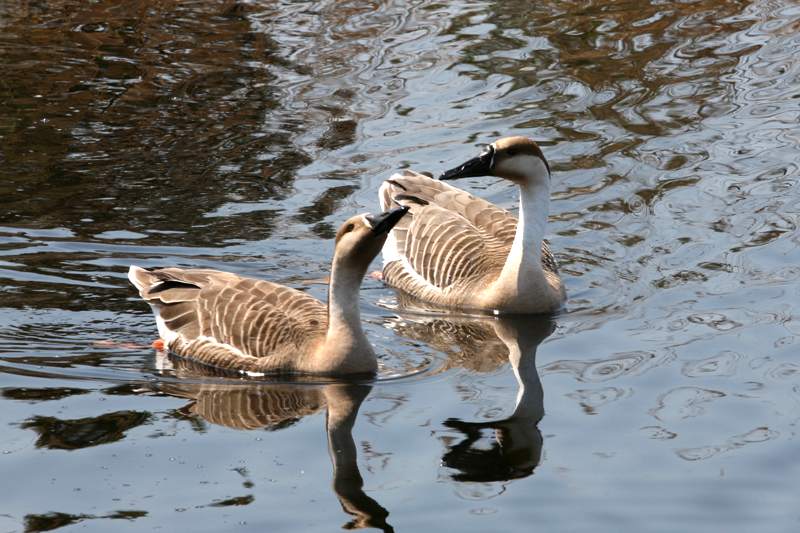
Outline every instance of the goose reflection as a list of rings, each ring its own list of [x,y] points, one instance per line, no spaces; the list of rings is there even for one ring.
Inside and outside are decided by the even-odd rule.
[[[329,452],[333,467],[333,489],[344,511],[355,517],[342,527],[345,529],[377,528],[385,532],[394,532],[392,526],[387,523],[388,511],[363,491],[363,480],[357,464],[357,451],[352,432],[360,406],[372,389],[369,385],[338,383],[288,385],[284,384],[246,383],[230,384],[191,382],[191,378],[198,379],[225,376],[225,372],[159,352],[158,367],[171,370],[175,376],[182,378],[182,382],[161,382],[158,389],[170,395],[192,400],[180,410],[183,414],[200,417],[211,423],[239,430],[265,429],[274,430],[286,427],[326,407],[326,428]]]
[[[538,346],[555,330],[555,322],[548,317],[518,316],[480,319],[437,319],[398,323],[395,329],[402,335],[424,341],[449,355],[445,368],[461,367],[476,372],[490,372],[509,362],[517,381],[518,390],[512,414],[504,419],[477,422],[451,418],[445,421],[444,425],[463,434],[463,438],[455,444],[448,444],[448,450],[443,456],[443,464],[456,472],[450,475],[454,480],[479,482],[502,481],[529,476],[540,462],[543,440],[538,425],[544,415],[543,389],[536,365],[536,353]],[[493,430],[494,440],[489,447],[478,447],[484,430]]]

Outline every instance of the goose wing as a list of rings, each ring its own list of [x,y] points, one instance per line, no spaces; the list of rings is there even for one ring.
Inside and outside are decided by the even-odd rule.
[[[129,278],[156,313],[160,333],[172,351],[214,366],[247,368],[241,361],[299,352],[324,335],[327,323],[327,309],[322,303],[302,292],[263,280],[241,277],[234,274],[212,270],[167,268],[147,269],[131,266]]]
[[[403,173],[394,174],[382,186],[379,193],[382,207],[386,208],[393,205],[392,199],[397,196],[410,196],[441,207],[458,215],[474,227],[479,228],[493,240],[510,247],[513,242],[516,229],[517,219],[507,211],[483,199],[474,196],[445,182],[433,179],[425,175],[406,169]]]
[[[446,292],[454,286],[497,273],[502,269],[514,238],[516,220],[509,213],[487,202],[446,184],[410,171],[392,176],[381,188],[380,197],[383,206],[399,203],[410,208],[409,214],[396,225],[384,248],[384,273],[387,283],[415,295]]]
[[[514,241],[518,219],[514,215],[481,198],[476,197],[447,183],[410,170],[406,170],[392,176],[382,185],[379,194],[381,204],[384,209],[392,205],[394,197],[403,197],[417,198],[442,208],[457,215],[474,228],[486,239],[486,246],[493,254],[500,254],[503,264]],[[392,233],[394,240],[390,239],[384,249],[385,264],[392,260],[401,259],[400,254],[393,254],[395,241],[397,250],[403,250],[408,233],[408,228],[411,224],[411,217],[407,217],[396,226]],[[542,265],[545,270],[558,273],[557,263],[547,241],[542,241]],[[388,250],[389,258],[385,257]]]

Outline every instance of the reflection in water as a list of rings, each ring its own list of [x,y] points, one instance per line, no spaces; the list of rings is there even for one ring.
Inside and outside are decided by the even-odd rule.
[[[148,512],[135,510],[118,511],[108,515],[101,516],[82,514],[71,514],[58,512],[54,512],[42,514],[30,514],[25,516],[25,533],[32,533],[49,531],[81,522],[85,520],[94,519],[119,519],[132,520],[147,516]]]
[[[178,382],[163,382],[158,385],[159,390],[168,394],[193,400],[180,411],[185,414],[196,415],[211,423],[239,430],[261,429],[276,430],[286,427],[327,406],[326,426],[329,452],[333,466],[333,488],[345,512],[354,516],[344,529],[377,528],[388,532],[394,529],[386,522],[389,512],[363,491],[363,481],[357,464],[357,451],[352,432],[360,406],[371,390],[371,386],[339,383],[319,385],[303,384],[294,385],[255,383],[195,383],[185,380]],[[176,376],[183,378],[201,378],[226,374],[182,358],[168,356],[160,351],[161,367],[171,366]],[[236,505],[246,505],[255,500],[251,497],[236,498]]]
[[[141,228],[154,224],[180,231],[226,200],[259,195],[270,197],[283,194],[290,186],[296,169],[311,161],[302,151],[290,148],[292,134],[299,134],[303,128],[289,119],[262,125],[264,115],[284,116],[271,68],[282,68],[288,76],[297,68],[278,57],[277,46],[266,33],[254,32],[246,18],[225,2],[163,6],[150,0],[98,4],[61,0],[39,10],[32,5],[11,12],[2,32],[17,43],[0,56],[5,78],[0,93],[0,115],[8,118],[0,126],[11,167],[24,166],[24,175],[12,174],[6,200],[10,207],[0,218],[5,223],[22,219],[39,227],[72,227],[85,239],[106,229]],[[256,235],[269,235],[274,215],[263,212],[236,217],[236,231]],[[229,234],[234,218],[215,218],[204,224],[206,236],[222,240]],[[44,194],[50,209],[42,211],[30,199]],[[119,238],[145,238],[140,234],[125,232],[108,235]],[[31,77],[30,64],[52,64]],[[181,237],[182,245],[194,240],[191,231]],[[217,185],[220,178],[226,179],[223,193]],[[0,176],[7,177],[5,164]],[[174,241],[174,234],[162,237]]]
[[[70,396],[77,395],[87,394],[89,390],[66,387],[45,387],[43,388],[7,388],[0,390],[0,395],[5,398],[30,402],[49,401],[62,399]]]
[[[151,414],[147,412],[127,411],[119,411],[105,414],[99,416],[66,420],[48,416],[35,416],[22,423],[21,427],[25,429],[32,429],[38,433],[39,437],[36,442],[36,447],[53,449],[74,450],[115,442],[124,439],[126,431],[150,422]]]
[[[44,415],[73,420],[121,410],[161,413],[162,399],[116,387],[113,408],[80,391],[152,379],[151,351],[123,348],[119,341],[150,342],[152,319],[133,302],[122,273],[130,263],[197,265],[291,283],[327,275],[333,225],[375,204],[376,185],[400,167],[437,171],[474,146],[514,132],[540,138],[553,169],[552,234],[571,298],[537,370],[560,401],[548,400],[548,462],[492,503],[505,529],[520,530],[534,519],[557,530],[675,530],[670,518],[681,515],[691,530],[792,530],[798,520],[790,501],[799,484],[794,465],[800,383],[800,246],[800,140],[800,10],[795,0],[695,0],[684,2],[472,0],[402,2],[335,0],[165,2],[153,0],[7,0],[0,3],[0,415],[0,472],[27,481],[3,497],[16,516],[0,516],[0,531],[47,528],[127,509],[146,509],[136,528],[231,530],[231,514],[256,525],[271,489],[265,484],[244,492],[225,484],[224,463],[194,470],[166,460],[174,441],[149,437],[169,433],[170,418],[158,415],[117,442],[72,453],[33,446],[38,435],[18,425],[26,419],[45,434]],[[392,522],[434,524],[477,484],[450,481],[446,467],[440,484],[423,475],[467,434],[440,422],[497,420],[512,411],[510,384],[506,350],[492,330],[478,327],[463,342],[445,337],[449,368],[432,378],[397,380],[379,390],[387,415],[361,412],[400,453],[369,477],[380,501],[413,484],[402,506],[392,504]],[[387,313],[371,304],[392,294],[373,282],[363,293],[365,323],[386,368],[406,370],[408,360],[436,357],[434,349],[381,330]],[[250,465],[263,456],[249,432],[232,430],[201,435],[180,427],[193,456],[208,456],[223,443],[235,445]],[[329,510],[306,505],[305,495],[277,482],[287,506],[305,505],[307,530],[330,531]],[[219,482],[219,507],[175,514],[192,497],[180,489]],[[513,211],[517,204],[511,189],[477,178],[467,185],[477,194]],[[486,517],[455,512],[451,529],[478,531]],[[113,452],[130,450],[117,469],[98,469]],[[296,442],[273,435],[277,454],[292,455]],[[501,448],[488,429],[478,428],[480,446]],[[447,449],[428,434],[430,421],[451,440]],[[86,520],[62,530],[121,525]],[[152,460],[131,461],[148,447],[155,452]],[[302,415],[275,416],[277,428]],[[49,481],[70,479],[80,493]],[[327,492],[328,479],[304,479]],[[521,504],[519,496],[536,496],[537,507]],[[576,524],[575,507],[593,520]],[[199,400],[186,409],[213,411]],[[189,413],[196,427],[211,423]]]
[[[529,476],[539,463],[542,449],[542,437],[537,425],[544,415],[543,389],[536,365],[536,353],[538,345],[554,331],[555,322],[548,317],[518,316],[489,319],[447,319],[439,318],[422,322],[404,322],[394,327],[399,334],[422,340],[436,346],[449,355],[447,367],[459,366],[481,372],[492,371],[508,360],[516,378],[518,386],[514,412],[506,418],[488,421],[472,422],[451,417],[443,425],[463,433],[465,438],[450,447],[443,457],[444,465],[456,471],[452,476],[453,480],[482,482],[507,480]],[[479,446],[483,429],[493,430],[495,440],[488,448]]]

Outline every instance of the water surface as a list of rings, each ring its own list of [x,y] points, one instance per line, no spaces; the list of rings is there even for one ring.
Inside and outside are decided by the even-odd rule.
[[[790,531],[800,519],[793,497],[800,488],[796,433],[800,395],[799,335],[800,266],[800,8],[790,1],[720,2],[428,2],[59,2],[13,1],[0,6],[0,294],[0,476],[3,480],[0,531],[282,530],[327,531],[365,527],[395,531],[529,529],[564,531]],[[553,170],[550,236],[570,297],[563,315],[507,321],[421,316],[398,309],[395,294],[370,278],[362,290],[362,313],[380,358],[380,379],[370,384],[264,382],[223,378],[158,356],[149,346],[156,333],[152,316],[124,278],[129,264],[212,267],[277,281],[323,297],[335,228],[352,214],[376,209],[378,184],[399,168],[439,171],[474,155],[479,146],[509,133],[537,138]],[[472,178],[462,186],[511,210],[516,208],[515,190],[496,179]]]

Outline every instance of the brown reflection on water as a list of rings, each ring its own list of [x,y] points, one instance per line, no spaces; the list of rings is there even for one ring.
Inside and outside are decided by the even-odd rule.
[[[21,424],[21,428],[33,430],[40,435],[36,442],[36,447],[65,450],[75,450],[115,442],[124,438],[127,431],[150,422],[152,417],[151,413],[132,411],[118,411],[97,416],[77,419],[64,419],[47,416],[34,416]]]
[[[15,400],[31,402],[36,402],[58,400],[76,395],[81,395],[89,393],[89,390],[64,387],[46,387],[42,388],[8,388],[0,389],[0,395],[5,398]]]
[[[157,391],[192,400],[180,410],[179,417],[199,417],[203,421],[237,430],[281,430],[324,408],[326,412],[326,428],[329,453],[333,467],[333,489],[344,511],[354,517],[343,529],[375,528],[387,532],[395,531],[386,521],[389,512],[363,491],[363,481],[358,464],[358,454],[352,431],[361,405],[371,390],[371,386],[350,384],[304,385],[251,384],[234,381],[230,384],[219,383],[197,383],[198,379],[222,376],[224,373],[182,358],[169,356],[161,352],[162,367],[173,372],[176,377],[196,381],[192,382],[169,381],[158,384]],[[226,502],[217,502],[214,506],[233,505],[246,505],[255,501],[251,494]],[[203,426],[195,425],[195,429],[203,431]]]
[[[52,227],[67,226],[80,231],[95,227],[144,227],[158,223],[177,230],[202,221],[203,212],[226,198],[281,195],[287,192],[294,170],[310,161],[303,153],[285,148],[298,127],[290,122],[263,124],[265,116],[280,106],[269,65],[292,66],[275,55],[275,44],[265,33],[255,32],[231,2],[173,4],[145,1],[96,4],[68,1],[51,3],[42,11],[32,6],[4,26],[5,53],[0,56],[0,66],[4,73],[0,114],[7,119],[2,131],[4,200],[10,209],[2,216],[2,223]],[[254,235],[269,235],[269,218],[262,213],[257,220],[237,220],[238,229]],[[227,237],[226,223],[207,224],[210,239]]]
[[[361,112],[354,101],[364,89],[353,86],[365,65],[375,69],[366,56],[384,31],[402,22],[402,10],[377,11],[378,3],[258,5],[227,1],[167,4],[145,0],[95,4],[68,0],[49,3],[46,9],[24,2],[6,6],[0,21],[4,31],[0,67],[4,73],[0,89],[0,152],[6,164],[0,167],[2,202],[9,208],[0,218],[0,224],[72,228],[79,237],[92,236],[103,229],[152,228],[181,232],[202,225],[205,231],[182,234],[182,245],[225,241],[233,235],[264,238],[271,234],[278,209],[260,208],[231,217],[206,217],[229,203],[283,199],[289,195],[298,170],[323,152],[339,149],[355,141]],[[330,211],[310,209],[303,217],[321,221]],[[171,242],[175,237],[150,234],[150,242]],[[326,174],[335,179],[342,178],[342,168],[330,168]],[[364,66],[354,65],[353,60],[364,56]],[[329,231],[322,226],[320,235],[327,238]],[[273,31],[263,31],[268,22]]]
[[[393,327],[398,334],[434,345],[449,356],[445,368],[451,369],[461,368],[476,372],[493,372],[508,362],[517,380],[516,402],[512,414],[504,419],[467,421],[454,416],[442,422],[444,426],[464,436],[456,442],[451,434],[441,437],[448,449],[442,458],[443,465],[452,471],[450,476],[454,481],[472,482],[506,481],[531,475],[540,462],[543,440],[538,425],[544,415],[544,394],[536,363],[537,348],[555,330],[555,322],[548,317],[505,317],[492,319],[458,319],[400,320]],[[486,448],[483,431],[490,431],[494,440]]]
[[[147,511],[131,510],[118,511],[108,515],[71,514],[67,513],[55,512],[40,514],[29,514],[24,517],[24,528],[25,533],[35,533],[54,530],[87,520],[96,519],[122,519],[131,521],[135,519],[144,517],[148,515]]]
[[[501,110],[505,116],[536,116],[536,108],[558,109],[558,122],[549,113],[514,125],[523,128],[554,128],[561,134],[552,141],[588,141],[612,132],[595,132],[582,129],[592,119],[609,123],[608,127],[626,129],[628,135],[604,146],[602,152],[571,162],[571,168],[595,167],[606,155],[622,150],[629,150],[642,142],[638,137],[670,134],[697,120],[699,106],[730,89],[724,80],[706,79],[689,94],[672,94],[669,102],[660,101],[671,86],[707,75],[710,68],[722,73],[731,71],[740,57],[752,49],[745,46],[724,50],[724,37],[749,25],[752,19],[740,16],[752,2],[721,2],[710,0],[669,5],[624,1],[576,3],[565,2],[531,3],[513,0],[496,4],[479,14],[480,22],[490,30],[473,38],[474,43],[465,46],[466,62],[479,68],[465,73],[480,80],[488,74],[508,75],[507,93],[525,88],[529,97]],[[474,15],[454,20],[452,31],[457,33],[477,24]],[[685,156],[664,163],[664,169],[676,169],[688,162]]]

